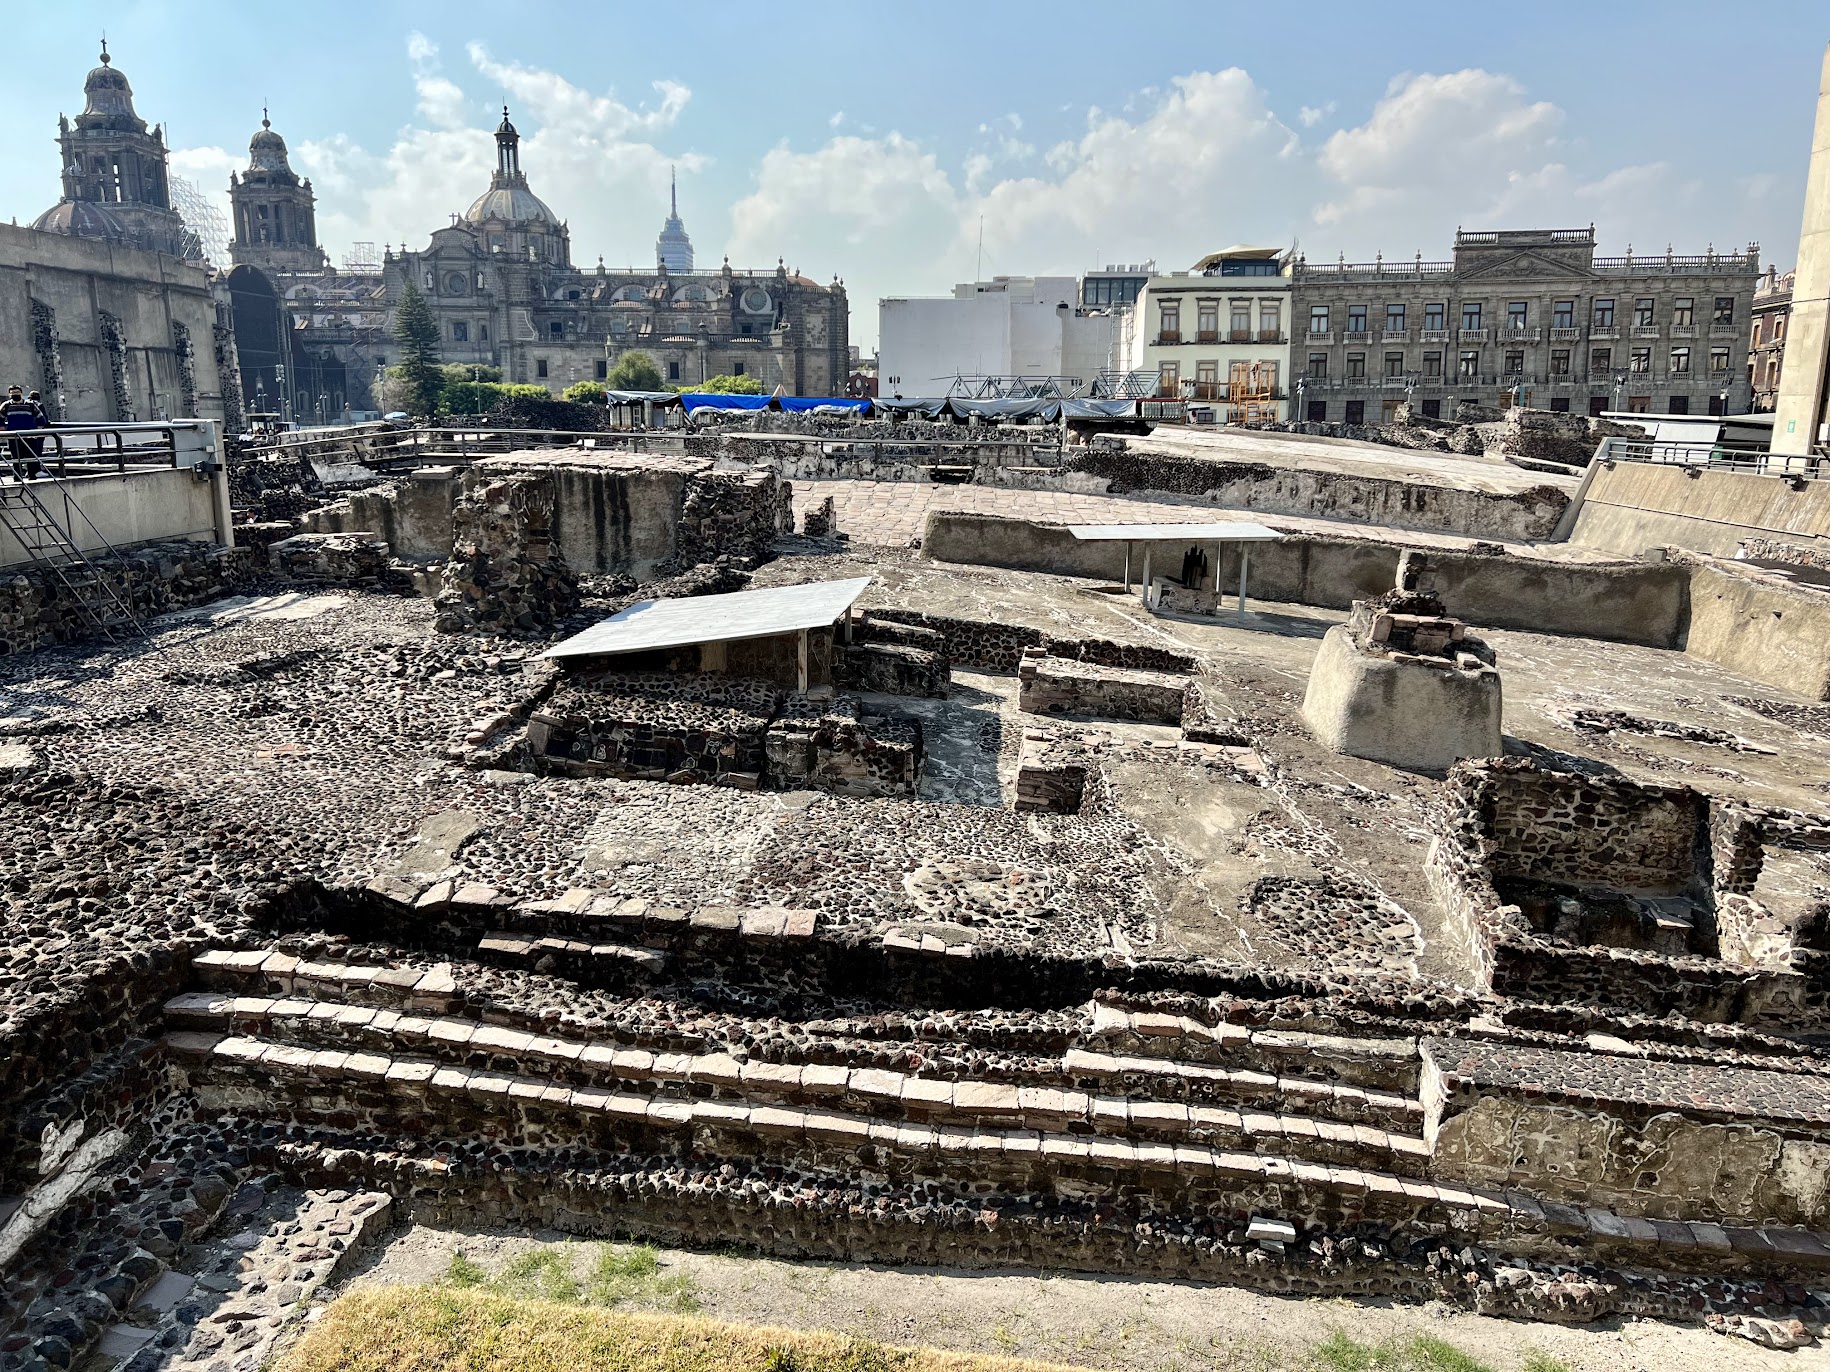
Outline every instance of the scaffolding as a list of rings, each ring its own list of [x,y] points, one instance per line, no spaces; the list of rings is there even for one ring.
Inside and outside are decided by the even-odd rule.
[[[1226,399],[1229,408],[1227,422],[1232,425],[1273,422],[1277,419],[1277,386],[1278,368],[1276,363],[1233,363],[1229,376]]]

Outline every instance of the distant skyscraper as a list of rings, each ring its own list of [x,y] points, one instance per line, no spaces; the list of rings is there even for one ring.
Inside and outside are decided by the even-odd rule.
[[[671,212],[657,241],[657,261],[660,268],[671,274],[692,273],[694,265],[694,256],[692,244],[678,212],[677,199],[677,183],[670,170]]]

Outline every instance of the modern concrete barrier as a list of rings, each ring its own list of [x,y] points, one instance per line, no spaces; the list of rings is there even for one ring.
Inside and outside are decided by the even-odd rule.
[[[1479,554],[1430,548],[1405,551],[1405,567],[1417,571],[1417,588],[1436,592],[1455,616],[1477,626],[1586,637],[1664,648],[1680,647],[1688,609],[1690,569],[1668,562],[1581,563],[1508,555]]]
[[[1693,558],[1684,560],[1690,576],[1689,611],[1683,646],[1687,653],[1716,663],[1735,673],[1818,700],[1830,700],[1830,592],[1787,583],[1736,564]]]
[[[1603,462],[1592,474],[1574,520],[1572,543],[1634,557],[1649,547],[1670,545],[1719,556],[1733,556],[1742,540],[1760,538],[1819,547],[1830,554],[1830,482],[1639,462]]]
[[[111,546],[118,549],[169,539],[228,543],[227,498],[219,475],[202,475],[194,468],[167,468],[32,482],[31,491],[66,529],[78,547],[90,554]],[[14,567],[33,560],[10,530],[0,528],[0,567]]]

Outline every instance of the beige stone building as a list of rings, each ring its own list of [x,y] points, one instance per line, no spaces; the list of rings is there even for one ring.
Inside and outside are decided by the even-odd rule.
[[[1672,413],[1738,413],[1750,408],[1747,350],[1754,291],[1760,272],[1757,246],[1735,254],[1597,256],[1593,225],[1573,230],[1457,231],[1452,259],[1313,264],[1299,258],[1293,270],[1292,387],[1301,419],[1350,422],[1379,422],[1409,396],[1425,415],[1451,417],[1458,400],[1496,407],[1518,398],[1536,408],[1594,414],[1611,409]]]

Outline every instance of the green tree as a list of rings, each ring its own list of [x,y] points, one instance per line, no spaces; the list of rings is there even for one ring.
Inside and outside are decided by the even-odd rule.
[[[759,378],[747,375],[726,375],[714,376],[700,386],[687,388],[705,393],[753,395],[763,394],[765,389]]]
[[[562,398],[569,402],[602,405],[607,403],[607,388],[605,382],[594,380],[584,380],[576,383],[562,391]]]
[[[425,299],[412,281],[408,279],[396,306],[391,334],[401,350],[401,359],[394,373],[403,384],[407,410],[418,415],[430,415],[436,413],[446,378],[439,364],[439,328]]]
[[[440,370],[447,384],[482,383],[502,381],[502,368],[495,366],[479,364],[448,363],[441,366]]]
[[[666,388],[659,366],[649,354],[639,351],[631,351],[620,357],[610,371],[604,384],[605,390],[638,391],[659,391]]]

